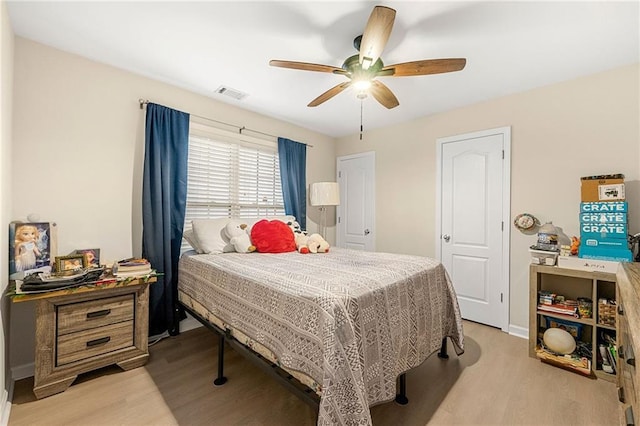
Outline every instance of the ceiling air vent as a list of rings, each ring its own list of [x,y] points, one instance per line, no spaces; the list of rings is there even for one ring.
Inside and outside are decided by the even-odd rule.
[[[224,86],[221,86],[217,88],[215,92],[219,94],[227,96],[237,100],[241,100],[247,96],[248,96],[248,94],[232,88]]]

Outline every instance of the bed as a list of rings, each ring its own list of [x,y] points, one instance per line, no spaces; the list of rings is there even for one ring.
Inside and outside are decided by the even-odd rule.
[[[395,399],[397,378],[409,370],[419,365],[440,348],[449,336],[457,355],[464,350],[462,323],[454,289],[444,268],[438,261],[425,257],[332,248],[328,253],[303,255],[297,252],[275,254],[263,253],[184,254],[179,262],[178,300],[190,312],[279,366],[319,395],[318,425],[355,424],[371,424],[369,407]]]

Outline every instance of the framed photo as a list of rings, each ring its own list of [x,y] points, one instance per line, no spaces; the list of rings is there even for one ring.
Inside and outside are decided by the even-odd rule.
[[[55,258],[56,264],[56,271],[59,272],[70,271],[87,267],[85,260],[86,258],[84,254],[73,254],[66,256],[59,256]]]
[[[50,272],[52,261],[56,253],[56,228],[55,223],[42,222],[32,223],[12,222],[9,226],[9,279],[21,279],[25,276],[37,272]]]
[[[88,267],[100,267],[100,249],[79,249],[74,251],[74,254],[80,254],[84,255],[86,259],[85,262]]]

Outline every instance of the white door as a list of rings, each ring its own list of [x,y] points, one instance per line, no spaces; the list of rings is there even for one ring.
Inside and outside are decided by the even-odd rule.
[[[438,195],[440,210],[436,247],[441,261],[449,273],[456,291],[463,318],[508,330],[509,317],[508,300],[509,265],[510,127],[491,130],[438,139],[439,175]]]
[[[340,247],[368,251],[375,251],[375,232],[374,228],[375,220],[375,152],[366,152],[337,158],[337,179],[340,189],[340,204],[337,208],[337,218],[336,245]]]

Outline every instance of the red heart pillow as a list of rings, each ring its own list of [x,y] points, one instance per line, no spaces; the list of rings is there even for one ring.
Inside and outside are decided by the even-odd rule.
[[[270,221],[263,219],[254,224],[251,230],[251,240],[257,252],[268,253],[279,253],[296,251],[295,237],[290,227],[283,222],[278,220]]]

